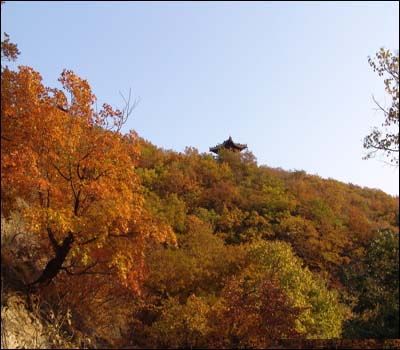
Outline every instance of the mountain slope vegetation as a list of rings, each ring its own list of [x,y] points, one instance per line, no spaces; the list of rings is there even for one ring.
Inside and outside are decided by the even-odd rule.
[[[36,312],[34,324],[41,317],[57,331],[61,346],[157,348],[262,348],[307,343],[327,340],[354,339],[346,347],[361,343],[364,348],[377,344],[356,339],[381,339],[379,346],[385,345],[383,339],[399,338],[399,269],[399,199],[383,192],[312,175],[302,171],[287,171],[258,164],[253,153],[221,150],[216,157],[192,148],[179,152],[159,148],[132,131],[124,133],[122,128],[129,114],[129,105],[119,111],[105,103],[99,111],[88,81],[65,69],[60,76],[61,89],[44,86],[39,72],[23,65],[14,71],[5,64],[2,68],[1,91],[1,217],[2,294],[24,304],[23,311]],[[1,47],[3,60],[15,60],[20,52],[7,36]]]

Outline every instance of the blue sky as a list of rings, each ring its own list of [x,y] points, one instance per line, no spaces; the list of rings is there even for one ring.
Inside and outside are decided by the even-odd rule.
[[[40,72],[46,85],[59,86],[57,79],[64,68],[71,69],[90,83],[100,102],[108,102],[116,107],[124,105],[118,91],[126,95],[130,88],[141,100],[127,124],[125,129],[134,129],[143,137],[159,147],[181,151],[187,146],[196,147],[201,153],[231,136],[235,141],[248,144],[260,164],[291,170],[295,169],[357,185],[381,189],[390,194],[399,194],[399,171],[378,159],[363,160],[362,138],[374,127],[381,124],[383,117],[375,108],[371,95],[383,102],[390,102],[385,95],[383,81],[369,66],[367,59],[381,47],[397,50],[399,39],[399,6],[397,2],[144,2],[6,2],[1,13],[2,31],[8,33],[22,52],[17,64],[30,66]]]

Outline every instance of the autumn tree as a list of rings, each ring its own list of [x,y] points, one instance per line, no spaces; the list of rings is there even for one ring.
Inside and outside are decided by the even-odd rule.
[[[399,166],[399,54],[394,54],[388,50],[381,48],[376,54],[375,60],[369,57],[368,62],[373,69],[379,76],[384,77],[385,90],[391,100],[390,107],[383,106],[373,98],[378,108],[383,114],[385,118],[381,130],[376,128],[368,135],[364,139],[364,146],[369,152],[365,158],[371,158],[376,152],[380,151],[395,165]]]
[[[268,348],[275,341],[286,338],[297,338],[301,335],[296,330],[296,321],[300,313],[300,309],[294,306],[273,276],[264,275],[260,277],[247,271],[239,276],[235,276],[228,281],[222,293],[222,298],[213,306],[209,321],[213,328],[210,332],[210,346],[217,348]]]
[[[217,293],[223,288],[225,279],[239,270],[244,255],[244,251],[238,247],[224,245],[224,241],[212,232],[210,225],[205,223],[197,217],[190,215],[186,221],[186,231],[182,234],[177,235],[179,250],[176,247],[152,249],[146,256],[147,265],[149,269],[149,273],[144,285],[151,294],[162,297],[170,296],[175,297],[186,298],[192,294],[200,295],[212,293]],[[174,271],[173,275],[170,271]]]
[[[1,112],[2,144],[2,210],[6,213],[15,208],[15,198],[21,198],[30,204],[25,213],[26,220],[31,223],[30,229],[32,233],[46,236],[55,257],[50,260],[39,281],[50,282],[60,270],[64,270],[71,274],[86,272],[91,268],[95,270],[103,264],[103,268],[114,269],[126,283],[137,264],[135,253],[140,244],[133,242],[143,236],[143,231],[159,238],[164,234],[147,226],[152,222],[141,221],[143,199],[138,178],[134,170],[138,155],[138,148],[135,134],[122,135],[120,129],[126,118],[126,111],[115,110],[105,103],[99,112],[94,107],[96,99],[88,83],[70,71],[64,70],[59,80],[64,90],[43,87],[40,74],[28,67],[20,67],[18,71],[4,70],[2,76]],[[69,256],[69,267],[64,264]]]

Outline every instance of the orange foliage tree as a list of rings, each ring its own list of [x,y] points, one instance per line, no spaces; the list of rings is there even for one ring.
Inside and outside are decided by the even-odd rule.
[[[87,81],[80,78],[70,71],[64,70],[60,78],[63,90],[44,87],[40,74],[28,67],[21,67],[15,72],[6,67],[2,73],[1,113],[2,147],[1,157],[2,209],[5,214],[15,208],[17,197],[29,204],[24,214],[31,232],[48,238],[48,243],[54,249],[55,258],[50,260],[38,281],[49,283],[62,268],[71,274],[87,272],[100,267],[114,268],[124,281],[128,282],[130,274],[136,276],[131,280],[137,280],[140,254],[144,236],[151,234],[160,240],[172,232],[166,227],[161,227],[139,218],[143,215],[141,187],[134,169],[139,151],[134,131],[125,136],[119,131],[126,120],[129,106],[122,111],[115,110],[105,103],[100,111],[94,109],[96,99]],[[63,262],[70,257],[68,268]],[[70,95],[69,100],[64,91]]]

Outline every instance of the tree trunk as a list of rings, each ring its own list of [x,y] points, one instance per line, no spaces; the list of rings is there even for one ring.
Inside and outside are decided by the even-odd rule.
[[[48,285],[56,276],[60,271],[65,260],[68,254],[71,249],[74,238],[72,233],[70,232],[67,237],[63,240],[62,244],[55,246],[55,250],[56,256],[48,262],[40,277],[34,282],[29,285],[40,284],[44,284]]]

